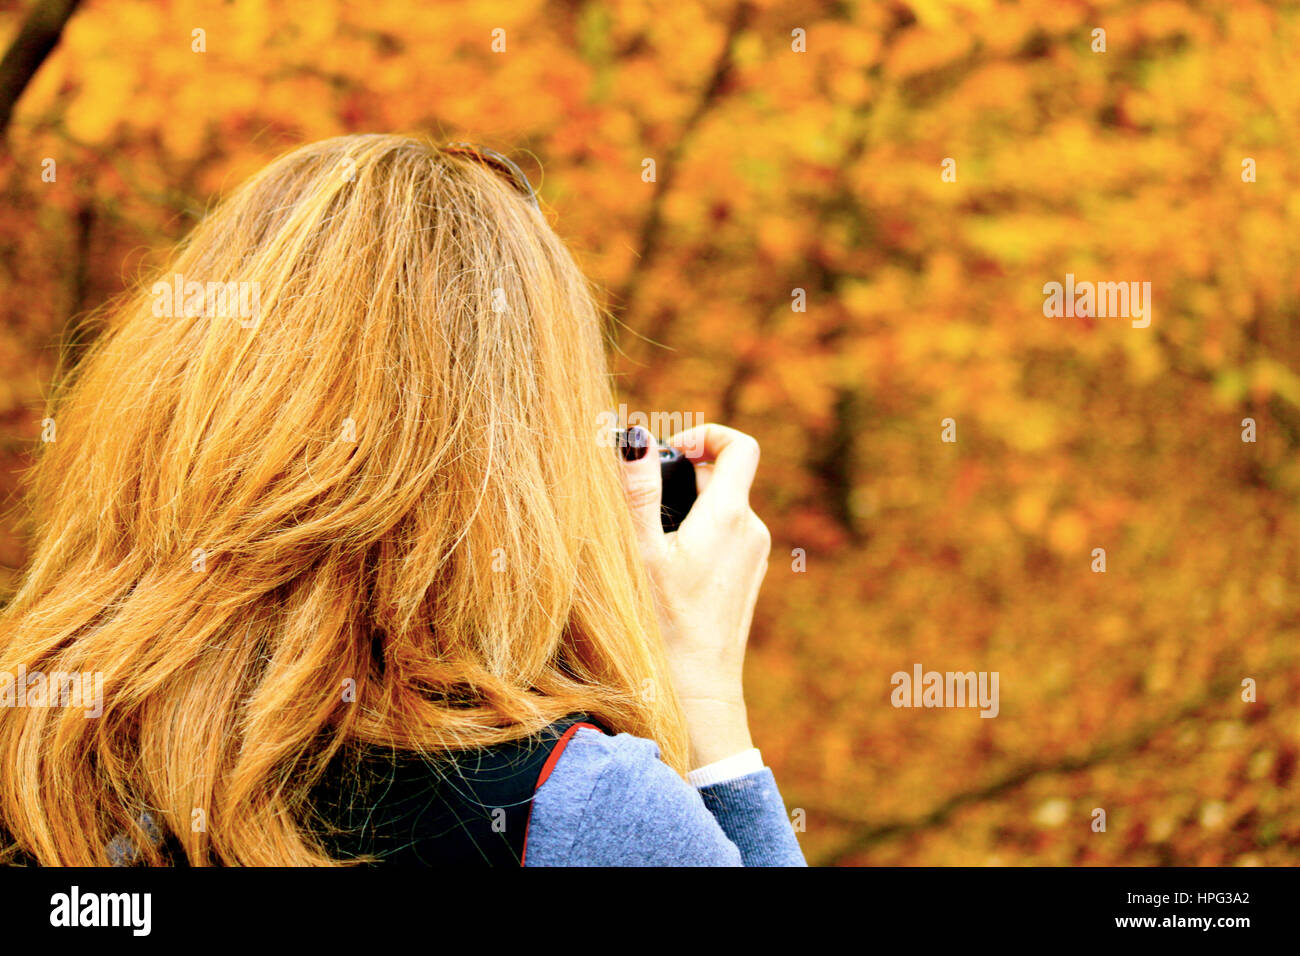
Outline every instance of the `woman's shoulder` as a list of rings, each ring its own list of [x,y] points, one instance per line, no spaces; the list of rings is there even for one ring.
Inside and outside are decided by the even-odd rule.
[[[526,866],[583,865],[742,865],[738,849],[729,841],[696,790],[661,760],[656,742],[626,733],[608,734],[589,727],[578,727],[534,795],[530,818]]]
[[[533,793],[553,767],[573,733],[587,718],[577,713],[553,723],[534,735],[480,749],[435,756],[388,750],[364,745],[345,749],[333,761],[309,798],[311,826],[331,856],[346,859],[364,857],[391,863],[421,865],[519,865],[523,856]]]
[[[603,728],[580,725],[575,728],[564,749],[557,754],[554,765],[538,786],[537,796],[545,792],[554,799],[563,792],[568,802],[582,796],[584,803],[612,789],[651,786],[658,791],[669,780],[686,785],[661,759],[659,747],[654,741],[627,733],[613,733]]]

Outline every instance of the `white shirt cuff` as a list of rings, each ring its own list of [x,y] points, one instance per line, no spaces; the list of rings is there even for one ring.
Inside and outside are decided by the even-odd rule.
[[[733,780],[763,769],[764,765],[759,749],[752,748],[688,772],[687,778],[689,783],[697,789]]]

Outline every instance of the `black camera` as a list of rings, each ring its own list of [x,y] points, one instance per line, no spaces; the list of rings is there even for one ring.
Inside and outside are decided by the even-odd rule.
[[[676,531],[697,498],[696,476],[693,462],[678,450],[660,442],[657,447],[659,458],[662,483],[661,520],[664,532],[669,533]],[[615,432],[616,448],[625,445],[625,432],[620,429]]]

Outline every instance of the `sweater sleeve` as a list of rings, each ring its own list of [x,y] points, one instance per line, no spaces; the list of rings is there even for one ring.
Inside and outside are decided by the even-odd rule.
[[[770,768],[696,791],[660,760],[656,743],[624,733],[610,736],[585,728],[578,730],[535,795],[529,825],[525,865],[534,866],[806,866]]]

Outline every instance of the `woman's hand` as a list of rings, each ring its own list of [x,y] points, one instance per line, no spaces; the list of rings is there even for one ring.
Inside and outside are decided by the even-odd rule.
[[[641,550],[655,594],[655,602],[674,687],[684,709],[692,750],[692,767],[702,766],[752,747],[743,693],[743,660],[754,607],[767,566],[771,542],[769,530],[750,508],[748,498],[759,458],[759,444],[747,434],[716,424],[706,424],[674,435],[667,441],[696,463],[699,496],[676,533],[664,534],[661,523],[661,474],[655,443],[645,428],[628,430],[623,477]],[[646,450],[638,460],[625,460],[639,448]]]

